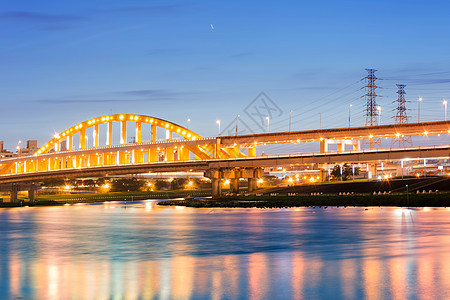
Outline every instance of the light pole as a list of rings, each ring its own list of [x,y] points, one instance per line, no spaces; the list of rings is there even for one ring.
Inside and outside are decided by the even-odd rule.
[[[289,132],[291,132],[291,115],[293,111],[294,110],[290,110],[289,115]]]
[[[419,97],[418,100],[418,123],[420,123],[420,104],[422,101],[422,97]]]
[[[269,116],[266,116],[267,124],[267,133],[269,133],[269,130],[270,120]]]
[[[378,124],[379,127],[381,123],[381,106],[377,106],[377,109],[379,113]]]
[[[21,140],[19,140],[17,144],[17,147],[16,147],[18,155],[22,154],[20,152],[20,148]]]
[[[187,120],[187,124],[186,128],[188,129],[189,127],[189,123],[191,120],[189,117]]]
[[[349,129],[351,126],[351,110],[352,104],[349,104],[349,109],[348,124]]]
[[[217,119],[216,124],[218,124],[218,136],[220,136],[221,132],[220,127],[221,123],[219,119],[218,121]]]
[[[319,113],[319,129],[321,129],[321,114],[319,111],[318,115]]]
[[[447,100],[445,100],[443,101],[444,109],[444,117],[445,115],[444,120],[445,121],[447,121],[447,104],[448,104]]]
[[[241,115],[237,115],[236,120],[236,137],[238,133],[238,120],[240,116]]]

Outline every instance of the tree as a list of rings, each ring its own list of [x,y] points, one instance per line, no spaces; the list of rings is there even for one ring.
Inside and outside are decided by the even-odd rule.
[[[134,177],[132,178],[125,178],[117,179],[111,182],[111,191],[116,192],[136,191],[140,191],[144,185],[146,183],[135,178]]]
[[[353,176],[357,176],[360,174],[360,170],[359,166],[354,168],[354,172],[353,174],[353,170],[352,166],[351,166],[346,163],[342,166],[342,170],[340,165],[335,165],[335,166],[331,172],[331,175],[333,178],[338,180],[342,178],[342,181],[346,181],[352,177]]]

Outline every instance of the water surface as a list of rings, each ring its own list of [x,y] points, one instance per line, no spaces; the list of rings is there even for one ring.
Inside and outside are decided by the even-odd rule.
[[[340,208],[244,209],[202,209],[156,206],[153,200],[133,204],[110,203],[102,205],[78,205],[59,207],[0,209],[0,293],[2,299],[251,299],[389,299],[445,299],[450,297],[450,209]]]

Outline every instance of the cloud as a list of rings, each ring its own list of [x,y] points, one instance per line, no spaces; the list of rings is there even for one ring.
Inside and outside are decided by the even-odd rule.
[[[70,22],[76,22],[83,21],[87,18],[80,16],[76,15],[62,14],[50,14],[40,13],[21,11],[13,11],[0,14],[0,18],[4,20],[17,21],[34,23],[43,24],[56,24]]]
[[[146,89],[142,90],[132,90],[116,92],[117,94],[129,96],[145,97],[149,97],[157,99],[162,99],[173,98],[179,95],[179,93],[172,91],[161,89]]]
[[[74,98],[70,97],[55,99],[44,99],[32,100],[31,102],[43,103],[48,104],[84,104],[91,103],[89,104],[100,103],[127,103],[144,102],[161,101],[174,100],[178,99],[183,96],[194,94],[194,92],[189,92],[181,93],[169,90],[161,89],[145,89],[141,90],[132,90],[112,92],[106,94],[116,95],[116,97],[107,98],[103,97],[99,98],[80,95]],[[125,97],[122,100],[121,97]]]

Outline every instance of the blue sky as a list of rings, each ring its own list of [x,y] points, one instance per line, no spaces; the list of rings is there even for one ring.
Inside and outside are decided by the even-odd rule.
[[[405,83],[411,121],[417,121],[417,98],[422,96],[421,121],[444,120],[443,98],[450,98],[449,24],[450,3],[446,1],[175,1],[149,1],[139,0],[117,1],[95,0],[64,1],[34,0],[14,1],[4,0],[0,6],[0,138],[12,149],[19,140],[38,139],[40,145],[50,139],[55,131],[61,131],[78,122],[97,116],[112,113],[138,113],[160,117],[183,125],[191,117],[190,128],[205,136],[217,135],[216,119],[221,119],[224,127],[233,121],[237,114],[256,132],[262,130],[246,116],[244,109],[263,91],[281,110],[271,121],[270,131],[287,130],[289,112],[292,108],[292,129],[297,130],[318,128],[321,113],[322,127],[345,127],[348,123],[348,105],[352,104],[352,125],[364,125],[362,78],[366,75],[365,68],[376,68],[381,79],[378,101],[382,107],[382,123],[392,123],[396,83]]]

